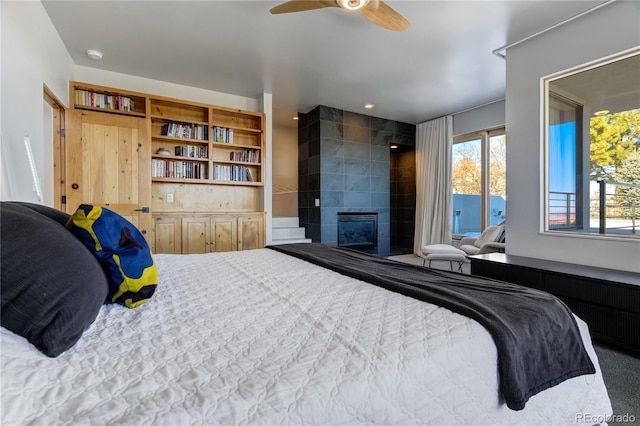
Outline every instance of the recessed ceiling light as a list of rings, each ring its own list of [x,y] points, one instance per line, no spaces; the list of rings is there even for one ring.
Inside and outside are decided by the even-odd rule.
[[[594,115],[599,116],[606,115],[610,113],[610,111],[608,110],[601,110],[594,112]]]
[[[369,104],[365,104],[364,107],[367,109],[371,109],[375,107],[375,105],[371,103],[367,103]]]
[[[398,147],[398,145],[394,144],[390,145],[390,148],[393,149],[397,149]]]
[[[299,120],[299,117],[297,116],[293,116],[292,119],[295,120]]]
[[[87,56],[92,59],[95,60],[101,60],[103,56],[102,52],[93,49],[89,49],[88,51],[87,49]]]

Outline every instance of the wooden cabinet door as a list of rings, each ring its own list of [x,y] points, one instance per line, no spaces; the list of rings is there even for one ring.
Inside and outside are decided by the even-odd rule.
[[[157,253],[178,254],[182,253],[182,229],[180,217],[174,216],[157,216],[153,218],[154,225],[153,232],[154,245],[152,247],[152,252]]]
[[[247,215],[242,215],[238,216],[238,245],[237,250],[248,250],[262,248],[264,247],[264,224],[263,215],[259,214],[253,215],[252,213]]]
[[[67,137],[65,155],[65,187],[67,198],[66,207],[67,213],[73,213],[80,204],[91,204],[105,207],[116,212],[137,226],[151,244],[152,217],[149,208],[151,201],[150,143],[147,134],[147,124],[145,118],[140,118],[100,112],[72,110],[68,113]]]
[[[237,251],[237,221],[235,216],[231,215],[214,215],[211,219],[211,234],[212,238],[211,251],[218,252]]]
[[[201,217],[182,217],[182,254],[197,254],[210,252],[211,246],[209,217],[205,216]]]

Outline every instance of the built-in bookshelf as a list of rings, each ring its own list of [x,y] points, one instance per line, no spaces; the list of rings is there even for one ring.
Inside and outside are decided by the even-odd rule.
[[[236,111],[219,108],[212,108],[212,160],[213,180],[219,183],[226,183],[252,185],[260,184],[263,180],[262,176],[263,150],[263,135],[264,119],[262,114],[240,114]]]
[[[142,117],[146,117],[146,98],[132,92],[122,91],[115,91],[111,89],[99,86],[93,86],[78,84],[71,84],[71,97],[74,103],[74,108],[78,109],[91,110]]]
[[[163,99],[151,99],[150,101],[150,111],[152,147],[152,180],[160,182],[179,182],[263,186],[263,114]]]
[[[154,235],[171,240],[176,236],[163,229],[178,226],[174,216],[190,223],[192,216],[213,217],[205,228],[205,234],[214,228],[219,229],[223,217],[232,218],[230,227],[238,230],[238,237],[228,240],[240,244],[240,231],[241,224],[256,244],[243,243],[244,249],[264,246],[264,212],[261,212],[265,170],[265,115],[261,113],[99,86],[78,82],[71,82],[69,88],[73,121],[67,130],[67,136],[75,151],[73,164],[92,173],[89,167],[82,167],[86,159],[81,149],[86,130],[83,122],[98,123],[101,132],[87,134],[88,139],[95,140],[105,147],[100,158],[94,158],[97,163],[108,157],[111,161],[109,168],[110,189],[118,193],[137,192],[150,195],[150,200],[135,210],[143,216],[151,211],[156,221],[149,240],[158,242]],[[194,235],[189,234],[175,241],[177,253],[193,244]],[[142,159],[130,167],[127,166],[130,159],[136,157]],[[162,226],[165,214],[171,216],[170,224]],[[122,132],[108,132],[110,128],[122,128]],[[257,228],[249,233],[246,223]]]
[[[69,87],[74,109],[91,110],[138,117],[147,119],[151,146],[151,182],[192,183],[218,185],[264,186],[264,170],[265,116],[261,113],[148,95],[134,92],[76,82],[72,82]]]
[[[152,181],[210,183],[209,162],[209,107],[190,104],[164,99],[152,99],[150,101],[150,113],[152,148]]]

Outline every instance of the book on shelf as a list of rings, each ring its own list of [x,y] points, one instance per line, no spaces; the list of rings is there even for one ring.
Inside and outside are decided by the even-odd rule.
[[[197,158],[206,159],[207,157],[207,146],[203,145],[201,146],[176,146],[174,152],[176,156],[185,157]]]
[[[215,164],[213,170],[213,180],[223,181],[244,182],[254,182],[253,172],[247,167],[240,165],[231,165]]]
[[[213,126],[213,141],[216,142],[229,143],[233,143],[233,129],[219,126]]]
[[[258,149],[247,149],[243,151],[232,151],[230,154],[230,161],[238,161],[256,163],[260,163],[260,155]]]
[[[152,177],[185,179],[205,179],[205,166],[204,164],[187,161],[152,159]]]
[[[130,97],[119,95],[112,95],[79,89],[75,89],[75,104],[78,106],[83,106],[130,112],[135,112],[134,102]]]
[[[173,123],[166,123],[162,126],[161,135],[177,138],[197,140],[203,141],[208,140],[208,126],[204,125]]]

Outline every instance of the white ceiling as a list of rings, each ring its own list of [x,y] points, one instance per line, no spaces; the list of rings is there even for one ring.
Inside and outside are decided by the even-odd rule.
[[[496,49],[519,40],[600,4],[605,1],[386,1],[411,22],[411,28],[401,33],[378,28],[359,14],[336,8],[330,8],[273,16],[268,11],[280,1],[57,1],[43,0],[43,4],[76,64],[254,98],[263,93],[272,93],[274,109],[289,119],[294,112],[307,112],[317,104],[415,124],[426,120],[502,99],[505,91],[505,61],[491,53]],[[105,56],[99,62],[88,59],[86,49],[99,49]],[[377,106],[372,110],[364,110],[363,105],[370,102]]]

